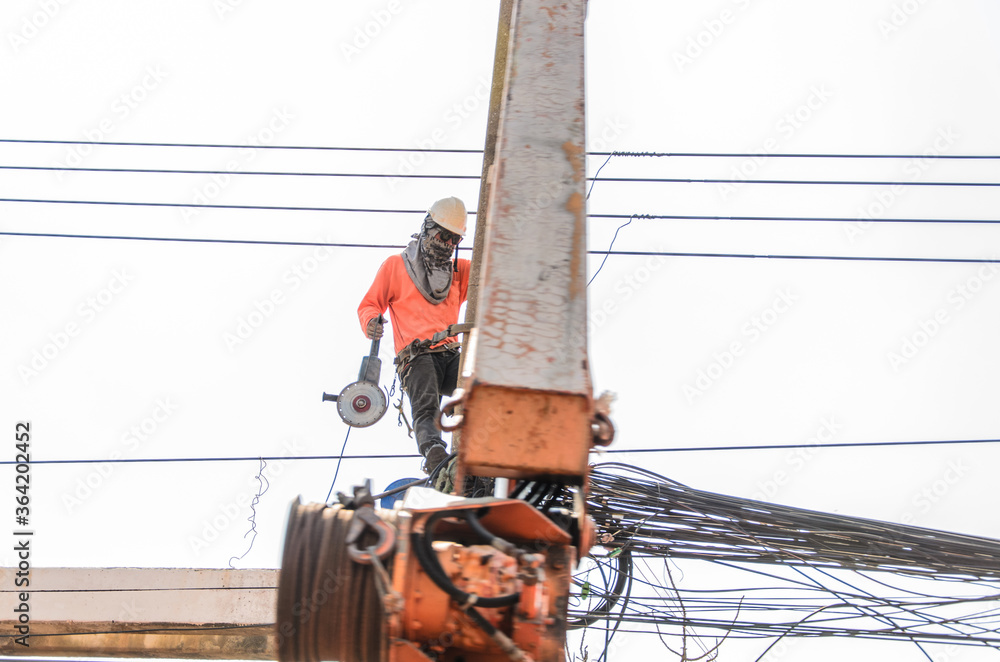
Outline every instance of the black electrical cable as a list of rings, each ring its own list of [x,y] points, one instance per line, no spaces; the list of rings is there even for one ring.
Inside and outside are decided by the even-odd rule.
[[[177,169],[76,167],[5,165],[0,165],[0,170],[43,171],[80,172],[122,174],[176,174],[246,176],[288,176],[311,177],[394,178],[404,179],[408,178],[427,179],[468,179],[481,180],[481,175],[420,174],[416,173],[404,174],[380,173],[353,173],[298,171],[253,171],[231,170]]]
[[[422,479],[418,479],[398,487],[372,496],[372,498],[377,501],[382,498],[394,495],[407,490],[412,487],[421,486],[427,484],[430,480],[430,478],[426,478]]]
[[[952,258],[869,256],[830,256],[808,255],[712,253],[686,252],[587,250],[588,255],[612,255],[638,257],[679,257],[745,259],[773,259],[827,261],[922,263],[973,264],[993,264],[1000,263],[1000,259],[988,258]],[[0,231],[0,236],[14,236],[21,237],[121,240],[260,245],[332,247],[387,249],[401,249],[406,247],[400,245],[355,244],[320,242],[290,242],[255,240],[212,239],[165,237],[122,236],[16,232]],[[459,251],[472,249],[459,247]]]
[[[352,426],[347,426],[347,430],[340,454],[337,462],[334,476],[327,496],[324,503],[330,504],[330,497],[332,494],[344,456],[343,455],[347,445]]]
[[[1000,155],[936,154],[859,154],[837,153],[771,153],[765,154],[757,153],[735,152],[644,152],[614,151],[612,152],[586,152],[590,156],[658,157],[720,158],[818,158],[841,159],[898,159],[902,160],[913,159],[955,160],[1000,160]]]
[[[602,453],[645,453],[678,452],[768,450],[807,448],[834,448],[933,445],[976,444],[1000,443],[1000,439],[977,439],[975,440],[937,440],[878,442],[858,442],[799,444],[784,444],[729,446],[624,449],[601,450]],[[274,456],[195,457],[183,458],[109,458],[32,460],[33,465],[72,464],[134,463],[192,462],[258,461],[262,459],[269,461],[288,460],[305,460],[408,459],[422,457],[417,454],[388,454],[380,455],[367,454],[361,455]],[[18,464],[13,460],[0,460],[0,466]],[[675,481],[669,480],[674,484],[681,485]]]
[[[517,603],[520,599],[520,593],[491,597],[479,597],[461,590],[453,584],[444,571],[432,546],[434,529],[439,521],[445,517],[465,517],[465,511],[441,511],[429,516],[425,524],[423,535],[417,532],[412,533],[411,539],[413,550],[422,568],[436,585],[444,591],[457,603],[464,608],[468,606],[480,606],[486,608],[497,608],[511,606]]]
[[[110,146],[244,149],[251,147],[257,149],[290,150],[396,152],[457,153],[479,154],[484,150],[478,149],[410,148],[343,146],[253,145],[241,144],[187,143],[68,140],[0,138],[0,143],[19,144],[48,144]],[[880,159],[987,160],[1000,160],[1000,155],[946,154],[921,154],[801,153],[770,153],[766,154],[747,152],[672,152],[588,151],[587,156],[662,157],[720,158],[762,158]]]
[[[348,213],[418,214],[426,214],[426,210],[414,210],[390,209],[294,206],[250,205],[195,203],[120,201],[77,200],[10,198],[0,198],[0,202],[15,203],[44,204],[92,205],[103,206],[129,206],[173,208],[248,210],[281,211],[339,212]],[[475,215],[476,211],[469,211],[468,215]]]
[[[728,216],[706,215],[630,214],[607,214],[589,213],[587,218],[654,220],[734,221],[763,222],[824,222],[847,223],[906,223],[929,224],[1000,224],[1000,219],[959,219],[925,218],[832,217],[798,216],[755,216],[733,215]]]
[[[737,184],[760,185],[796,185],[835,186],[839,185],[858,186],[881,186],[946,187],[950,186],[963,187],[1000,187],[1000,182],[923,181],[919,180],[894,181],[876,180],[797,180],[775,179],[742,179],[720,178],[606,178],[601,179],[602,182],[615,183],[629,182],[638,183],[671,183],[694,184]]]
[[[483,153],[482,149],[409,148],[369,147],[335,146],[312,146],[249,144],[180,143],[153,142],[100,141],[72,140],[14,139],[0,139],[0,143],[78,145],[83,144],[97,146],[159,147],[246,149],[250,146],[254,149],[321,151],[401,152],[448,153],[459,153],[478,154]]]
[[[616,581],[610,592],[606,593],[602,601],[596,608],[577,618],[569,619],[567,623],[567,629],[577,629],[587,627],[598,621],[608,617],[611,611],[621,598],[627,582],[632,573],[632,561],[631,554],[627,549],[623,549],[616,558],[617,562],[616,575]]]

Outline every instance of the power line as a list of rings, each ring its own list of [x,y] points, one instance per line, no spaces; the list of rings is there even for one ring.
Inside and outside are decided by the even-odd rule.
[[[658,448],[636,449],[616,449],[603,451],[607,453],[649,453],[674,452],[727,451],[762,450],[793,449],[808,448],[813,449],[894,446],[915,446],[938,445],[973,444],[1000,443],[1000,439],[965,439],[963,440],[935,440],[901,441],[859,442],[839,442],[808,444],[786,444],[740,445],[696,447]]]
[[[947,258],[866,256],[836,256],[773,254],[747,254],[725,253],[637,251],[610,251],[590,250],[588,254],[606,254],[626,256],[698,257],[711,258],[760,259],[810,260],[821,261],[854,261],[936,263],[961,263],[984,264],[1000,263],[1000,259],[986,258]]]
[[[339,172],[290,171],[261,171],[182,169],[79,167],[0,165],[0,170],[79,172],[122,174],[183,174],[239,176],[287,176],[310,177],[373,178],[398,178],[480,180],[482,175],[436,174],[349,173]],[[978,187],[1000,187],[1000,182],[925,181],[833,180],[806,180],[714,178],[597,177],[586,178],[589,182],[628,183],[745,184],[784,185],[848,185],[853,186]]]
[[[964,439],[960,440],[932,440],[796,444],[742,445],[696,447],[617,449],[600,451],[606,453],[646,453],[769,450],[808,448],[812,449],[829,448],[853,448],[887,446],[916,446],[1000,443],[1000,439]],[[417,454],[386,454],[382,455],[329,455],[307,456],[244,456],[222,457],[166,458],[70,459],[54,460],[32,460],[32,465],[125,463],[214,462],[268,461],[327,460],[409,459],[422,457]],[[0,465],[13,465],[19,463],[12,460],[2,460]]]
[[[0,143],[17,144],[43,144],[144,147],[216,148],[231,149],[259,149],[288,150],[400,152],[451,153],[481,154],[483,149],[459,149],[404,147],[323,146],[293,145],[186,143],[121,141],[60,140],[46,139],[0,139]],[[1000,155],[976,154],[918,154],[828,153],[776,153],[732,152],[669,152],[587,151],[588,156],[703,158],[791,158],[814,159],[890,159],[977,160],[999,160]]]
[[[178,169],[75,167],[43,166],[22,166],[0,165],[1,170],[49,171],[142,174],[186,174],[209,175],[283,176],[385,178],[464,179],[481,180],[481,175],[415,174],[363,173],[348,173],[297,171],[256,171],[222,170]]]
[[[692,220],[786,222],[846,222],[952,224],[999,224],[1000,219],[953,219],[909,218],[813,217],[791,216],[728,216],[694,215],[630,214],[596,214],[587,214],[587,218],[654,220]],[[64,200],[40,199],[0,198],[0,202],[35,204],[70,204],[93,205],[224,209],[276,211],[297,211],[355,213],[407,214],[424,214],[427,210],[403,209],[278,206],[252,205],[236,205],[118,201]],[[476,211],[469,211],[469,215],[476,215]]]
[[[744,259],[765,259],[893,262],[991,264],[1000,263],[1000,259],[986,258],[955,258],[868,256],[831,256],[809,255],[715,253],[650,251],[600,250],[587,250],[589,255],[614,255],[623,256],[723,258]],[[402,249],[406,247],[398,244],[373,244],[260,240],[217,239],[203,238],[126,236],[122,235],[92,235],[49,233],[35,233],[0,231],[0,236],[49,238],[123,240],[202,243],[260,245],[390,249]],[[459,250],[472,250],[469,248],[459,248]]]
[[[358,213],[415,214],[427,214],[425,210],[322,207],[275,206],[257,205],[236,205],[156,202],[118,201],[67,200],[8,198],[0,198],[0,202],[26,203],[37,204],[67,204],[90,205],[159,207],[178,208],[224,209],[251,210],[333,212]],[[469,215],[475,215],[476,211],[469,211]]]
[[[367,147],[343,146],[307,146],[285,145],[243,144],[189,143],[147,142],[67,140],[15,139],[0,139],[0,143],[78,145],[144,147],[217,148],[230,149],[251,149],[337,151],[401,152],[455,153],[482,154],[482,149],[409,148]]]
[[[926,186],[935,187],[948,186],[971,187],[995,187],[1000,186],[1000,182],[952,182],[930,181],[889,181],[867,180],[803,180],[767,179],[704,178],[616,178],[606,177],[599,180],[603,182],[674,183],[699,184],[734,184],[795,185],[839,185],[862,186]]]
[[[218,586],[184,587],[134,587],[116,588],[56,589],[32,589],[30,593],[103,593],[126,592],[166,592],[189,591],[210,591],[214,592],[223,590],[244,591],[277,590],[277,586],[229,586],[222,585]],[[2,589],[0,593],[16,593],[24,589]]]
[[[421,457],[415,454],[397,454],[369,455],[328,455],[306,456],[263,456],[241,457],[199,457],[177,458],[127,458],[40,460],[32,460],[30,464],[35,465],[55,465],[96,464],[113,463],[117,464],[134,463],[214,462],[247,461],[260,461],[335,460],[405,459]],[[13,465],[19,462],[5,460],[0,461],[0,465]]]
[[[1000,160],[1000,155],[946,154],[904,154],[840,153],[760,153],[738,152],[642,152],[614,151],[612,152],[586,152],[591,156],[655,157],[710,158],[762,158],[845,159],[898,159],[902,160],[913,159],[955,160]]]
[[[259,628],[273,628],[276,623],[261,623],[255,624],[215,625],[176,627],[155,627],[135,629],[127,629],[108,631],[92,631],[45,633],[31,633],[30,638],[73,636],[96,635],[115,635],[137,633],[146,633],[196,631],[237,630]]]
[[[171,237],[154,237],[111,235],[94,235],[43,233],[29,233],[0,231],[0,236],[13,236],[43,238],[58,238],[81,239],[150,241],[223,244],[293,246],[348,248],[401,249],[406,247],[396,244],[365,244],[326,242],[251,240],[199,238]],[[471,250],[470,248],[458,248],[462,251]]]
[[[788,216],[729,216],[695,215],[628,214],[587,214],[588,218],[624,219],[631,218],[639,220],[693,220],[718,221],[799,222],[896,223],[955,224],[1000,224],[1000,219],[967,219],[913,218],[823,217]]]

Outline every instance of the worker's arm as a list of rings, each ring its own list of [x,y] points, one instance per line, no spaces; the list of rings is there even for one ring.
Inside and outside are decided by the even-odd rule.
[[[386,310],[391,300],[391,274],[392,270],[388,259],[381,266],[373,282],[359,305],[358,314],[361,328],[366,337],[373,338],[374,333],[381,335],[382,328],[378,320],[384,321],[383,314]],[[372,320],[377,320],[373,325]]]

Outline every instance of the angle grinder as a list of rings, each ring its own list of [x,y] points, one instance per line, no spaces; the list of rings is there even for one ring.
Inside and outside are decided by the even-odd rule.
[[[379,384],[381,368],[381,360],[378,356],[380,342],[379,338],[373,338],[369,355],[363,357],[358,380],[348,385],[337,395],[323,393],[322,400],[336,402],[338,414],[346,424],[355,427],[367,427],[379,421],[387,410],[387,396]],[[384,318],[379,317],[378,329],[382,328]]]

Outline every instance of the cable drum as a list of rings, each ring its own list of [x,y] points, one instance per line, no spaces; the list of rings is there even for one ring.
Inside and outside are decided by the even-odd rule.
[[[303,504],[297,499],[290,507],[277,595],[277,615],[278,659],[284,662],[317,662],[321,660],[337,660],[341,662],[384,662],[388,655],[386,620],[376,584],[373,566],[356,563],[349,557],[345,540],[354,512],[337,505]],[[363,549],[377,540],[376,534],[366,530],[357,546]],[[395,524],[395,513],[384,511],[380,514],[391,524]],[[383,562],[390,573],[392,559]]]

